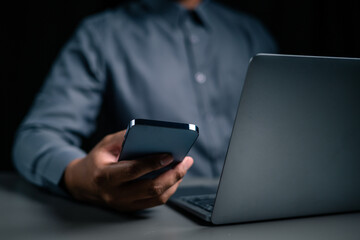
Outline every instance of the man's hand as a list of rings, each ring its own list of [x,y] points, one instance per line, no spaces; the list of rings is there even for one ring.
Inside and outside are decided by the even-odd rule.
[[[192,157],[187,157],[173,168],[160,175],[154,179],[132,181],[150,172],[164,167],[173,161],[172,157],[168,155],[158,155],[140,159],[118,162],[118,158],[121,151],[122,142],[124,141],[125,130],[120,132],[106,136],[103,140],[98,143],[86,157],[72,161],[67,167],[64,174],[64,181],[67,189],[73,197],[79,200],[107,205],[120,211],[134,211],[164,204],[176,190],[182,179],[193,163]]]

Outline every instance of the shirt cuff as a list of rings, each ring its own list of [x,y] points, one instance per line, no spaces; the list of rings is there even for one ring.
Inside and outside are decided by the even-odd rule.
[[[51,159],[48,164],[46,168],[44,169],[43,176],[46,182],[45,181],[46,188],[55,193],[69,198],[69,194],[60,185],[64,172],[69,163],[78,158],[82,158],[86,156],[85,152],[78,148],[69,146],[70,147],[62,148],[60,151],[53,153]]]

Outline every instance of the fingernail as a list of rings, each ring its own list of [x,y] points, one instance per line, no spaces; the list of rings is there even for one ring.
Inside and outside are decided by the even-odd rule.
[[[184,159],[184,169],[187,170],[192,166],[193,162],[193,160],[192,162],[189,158],[185,158],[187,159]]]
[[[174,160],[169,156],[167,154],[165,158],[164,156],[164,158],[160,160],[160,164],[163,166],[165,166],[172,162]]]

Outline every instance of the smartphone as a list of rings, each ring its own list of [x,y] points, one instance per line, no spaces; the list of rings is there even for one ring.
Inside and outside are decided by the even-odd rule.
[[[199,128],[194,124],[161,121],[145,119],[132,119],[129,124],[126,131],[121,153],[120,154],[119,161],[124,160],[138,159],[139,158],[155,154],[167,153],[172,155],[174,159],[173,163],[161,169],[146,175],[144,178],[153,178],[167,170],[183,160],[188,153],[195,142],[199,135]]]

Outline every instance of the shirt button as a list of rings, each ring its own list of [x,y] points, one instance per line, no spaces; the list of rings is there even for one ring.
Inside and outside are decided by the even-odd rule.
[[[191,35],[190,38],[191,43],[193,43],[194,44],[199,42],[200,40],[198,36],[196,35]]]
[[[200,72],[199,72],[195,74],[195,80],[200,84],[202,84],[206,82],[206,75],[204,73]]]

